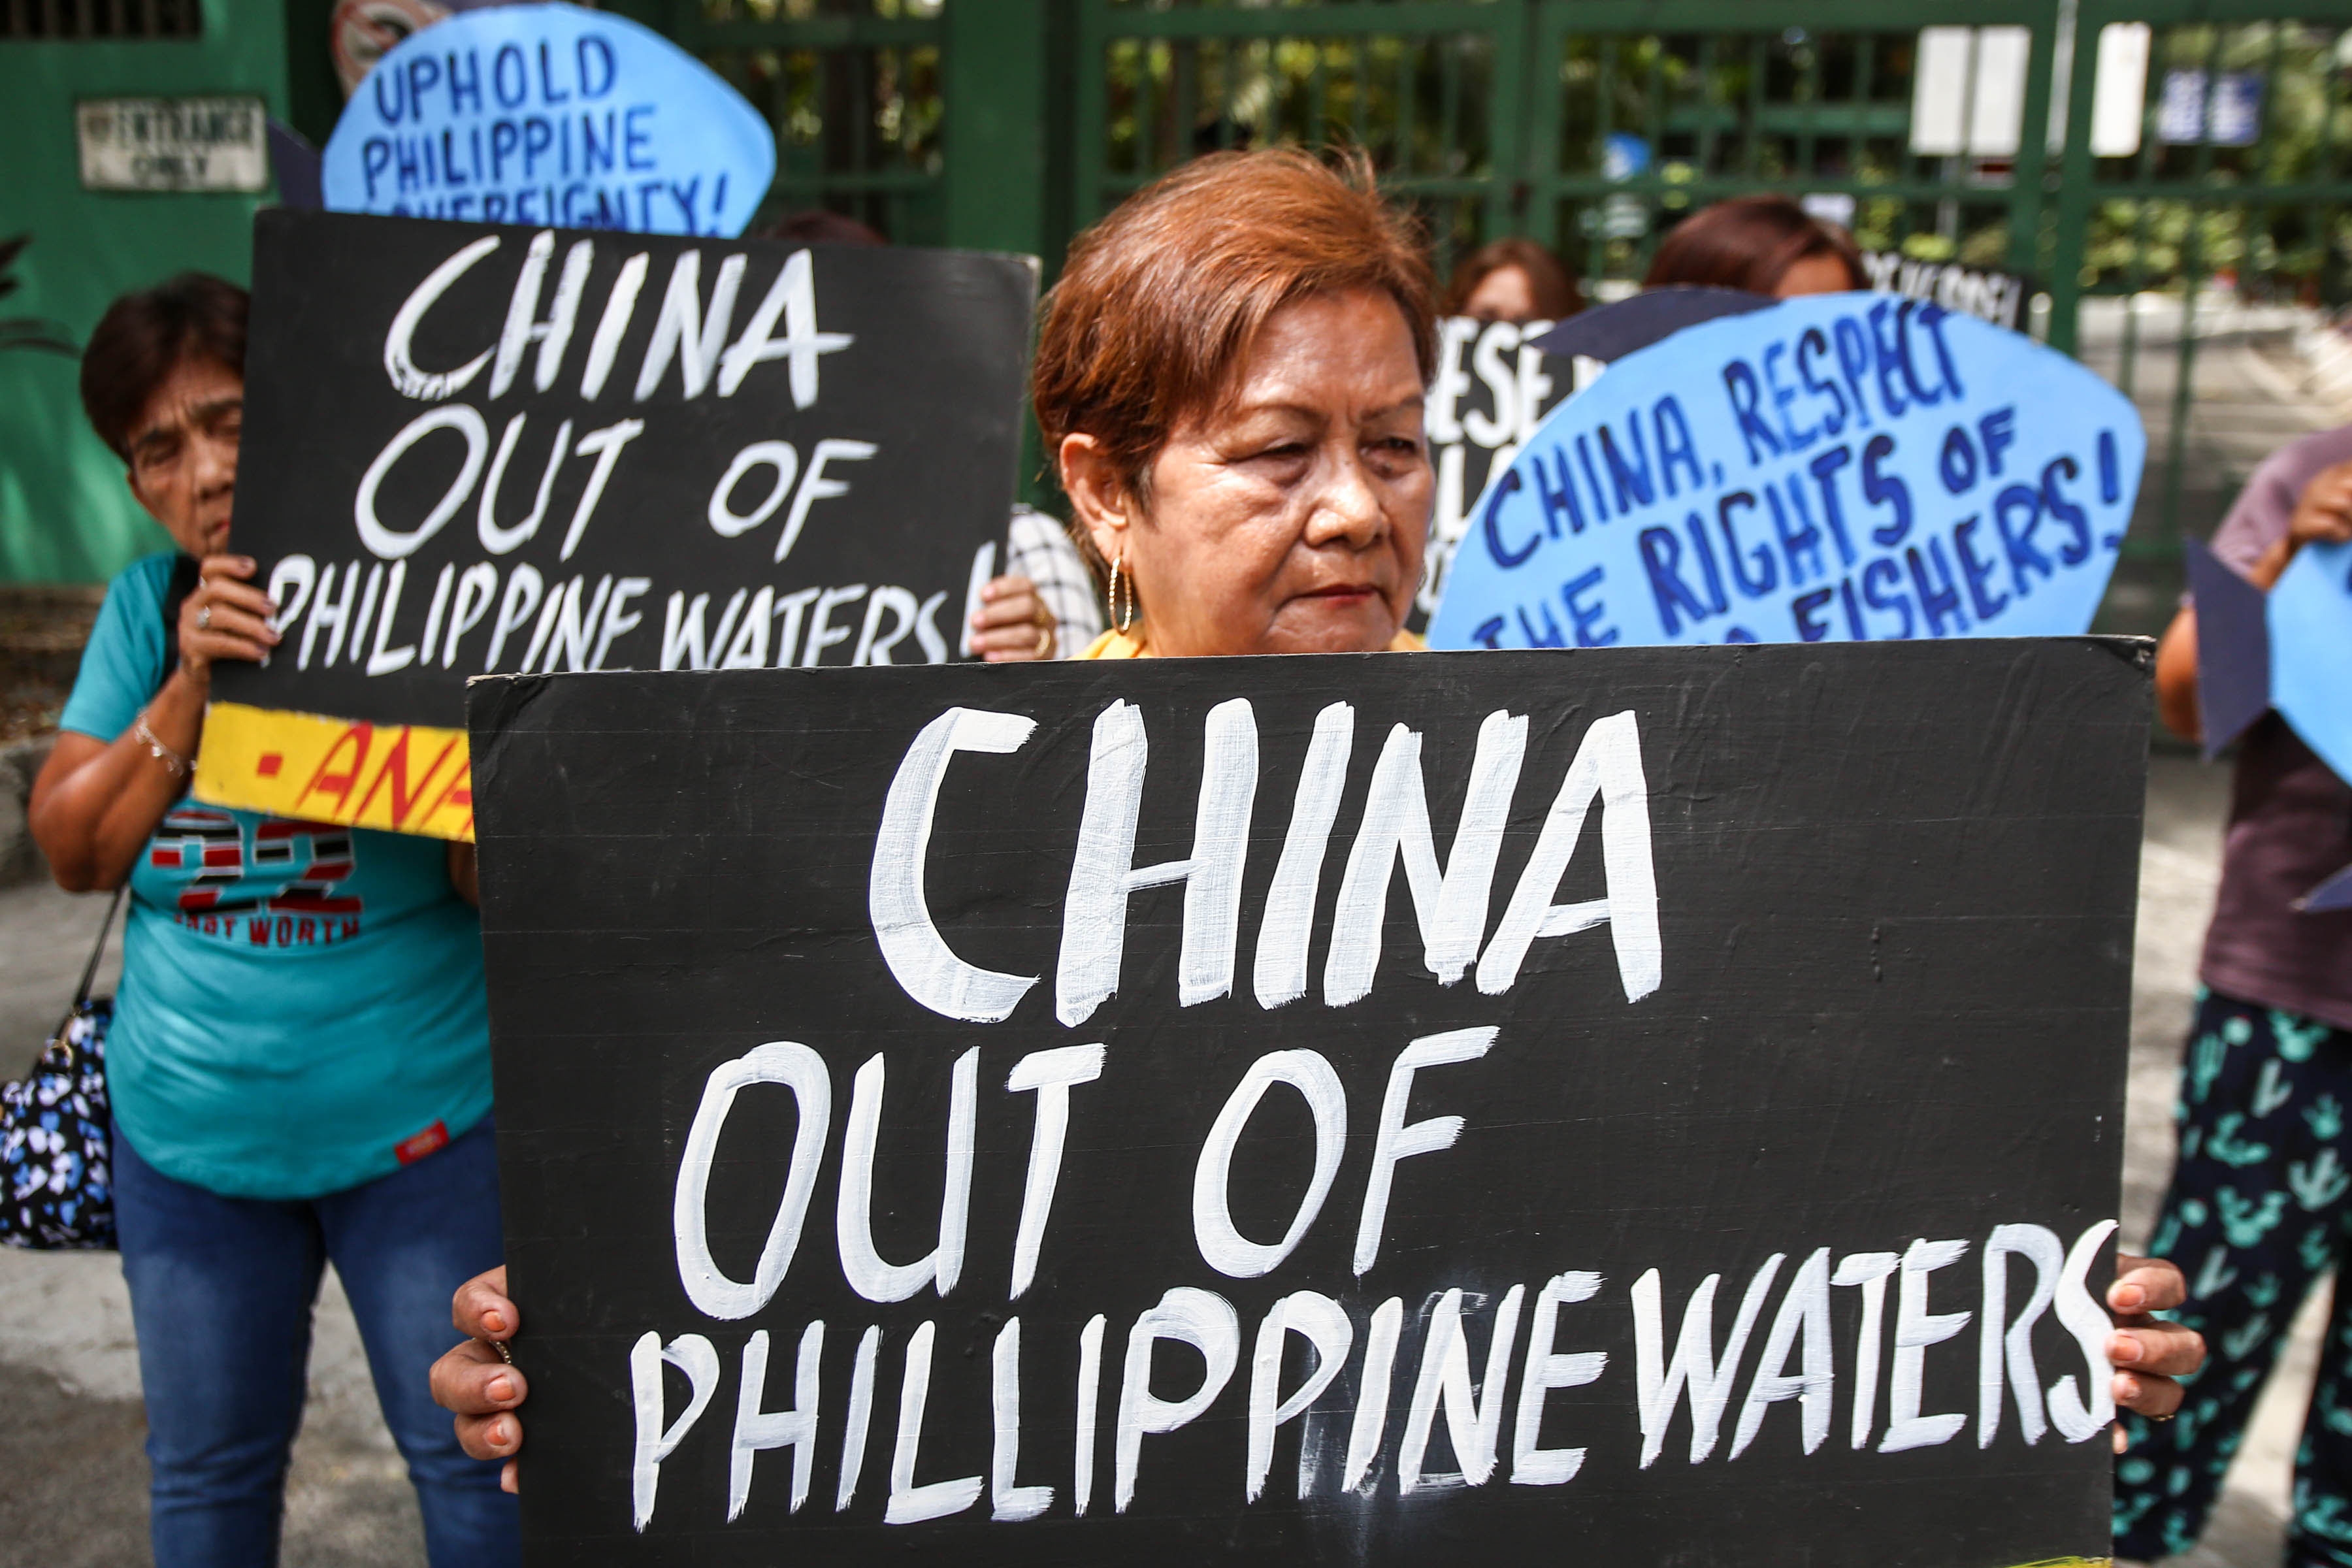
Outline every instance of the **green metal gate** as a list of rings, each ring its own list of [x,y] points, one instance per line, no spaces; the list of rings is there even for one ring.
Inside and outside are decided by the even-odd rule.
[[[1524,233],[1563,249],[1596,284],[1637,279],[1661,226],[1691,206],[1745,191],[1788,188],[1853,195],[1865,237],[1889,245],[1951,223],[1954,202],[1994,235],[1989,264],[2026,267],[2043,195],[2044,143],[2030,137],[1998,189],[1974,184],[1948,160],[1906,153],[1916,37],[1925,25],[2023,26],[2032,30],[2026,122],[2046,121],[2053,0],[1935,0],[1901,8],[1846,0],[1488,0],[1467,4],[1336,4],[1310,6],[1156,6],[1126,0],[1079,0],[1078,213],[1090,217],[1149,177],[1208,147],[1282,140],[1358,144],[1372,154],[1391,189],[1428,214],[1442,270],[1455,251],[1504,233]],[[1605,152],[1615,132],[1633,132],[1654,155],[1644,170],[1612,174]]]
[[[1098,216],[1129,192],[1201,151],[1280,142],[1354,145],[1372,156],[1391,193],[1419,206],[1429,218],[1442,265],[1454,248],[1515,229],[1519,214],[1516,182],[1531,129],[1526,105],[1528,0],[1253,7],[1211,5],[1167,6],[1078,0],[1075,215],[1082,224]]]
[[[945,30],[939,5],[919,6],[890,0],[851,7],[784,4],[774,0],[667,0],[642,16],[703,58],[777,128],[778,172],[767,202],[772,213],[824,206],[858,217],[901,243],[946,244],[942,184],[940,56]]]
[[[1152,176],[1204,150],[1285,142],[1362,147],[1391,192],[1427,217],[1441,273],[1467,247],[1514,232],[1552,244],[1601,295],[1633,287],[1663,230],[1698,205],[1750,190],[1780,190],[1848,200],[1864,246],[2023,272],[2044,284],[2033,323],[2054,345],[2081,353],[2143,404],[2155,455],[2127,553],[2145,566],[2147,615],[2168,603],[2179,533],[2207,530],[2265,445],[2296,432],[2280,410],[2237,407],[2213,366],[2296,308],[2335,310],[2352,298],[2352,1],[2177,0],[606,0],[687,41],[777,123],[781,170],[772,205],[847,210],[900,240],[1030,249],[1055,266],[1068,237]],[[1923,27],[2019,28],[2026,58],[2019,133],[2007,155],[1916,153],[1910,132]],[[2103,156],[2093,132],[2118,136],[2097,64],[2115,27],[2143,28],[2147,69],[2129,150]],[[1611,153],[1622,135],[1643,153],[1636,167]],[[2334,406],[2323,398],[2294,416],[2307,423]]]
[[[1852,199],[1854,227],[1867,247],[1892,248],[1930,236],[1935,248],[1983,265],[2026,269],[2039,209],[2046,148],[2032,134],[1997,173],[1958,157],[1922,157],[1907,148],[1919,30],[1929,26],[2025,26],[2030,41],[2021,121],[2028,128],[2046,121],[2052,0],[1981,0],[1895,5],[1833,1],[1656,4],[1640,0],[1593,0],[1584,5],[1547,4],[1538,15],[1535,71],[1557,71],[1558,88],[1531,94],[1533,202],[1527,230],[1554,245],[1582,246],[1588,278],[1631,281],[1645,267],[1660,228],[1690,208],[1764,188]],[[1657,151],[1646,172],[1612,180],[1603,160],[1606,139],[1622,130]],[[1612,236],[1611,205],[1648,221]]]

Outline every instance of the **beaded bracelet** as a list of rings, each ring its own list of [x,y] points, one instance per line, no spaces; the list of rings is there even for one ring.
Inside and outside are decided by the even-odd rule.
[[[147,746],[153,757],[163,762],[174,778],[185,776],[193,768],[190,761],[163,742],[149,727],[142,710],[134,723],[133,732],[136,739]]]

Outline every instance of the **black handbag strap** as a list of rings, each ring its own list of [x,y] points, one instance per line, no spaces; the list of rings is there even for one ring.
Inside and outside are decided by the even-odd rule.
[[[126,875],[124,881],[116,889],[77,988],[74,1002],[42,1047],[42,1056],[46,1056],[50,1044],[62,1044],[67,1042],[72,1020],[86,1010],[89,1005],[91,990],[115,921],[129,892],[130,879]]]
[[[100,965],[113,925],[130,889],[130,879],[127,874],[122,883],[116,889],[78,986],[73,1005],[73,1012],[80,1012],[89,1003],[96,974]]]

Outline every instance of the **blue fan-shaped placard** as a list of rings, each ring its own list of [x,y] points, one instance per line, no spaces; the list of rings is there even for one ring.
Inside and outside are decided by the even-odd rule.
[[[2268,596],[2272,701],[2292,727],[2340,777],[2352,781],[2352,543],[2315,543],[2301,550]]]
[[[353,94],[323,154],[323,197],[329,210],[520,224],[732,237],[742,231],[774,176],[774,132],[740,94],[690,55],[638,23],[563,4],[500,6],[461,14],[411,36],[385,55]]]
[[[1623,359],[1549,416],[1477,502],[1429,635],[1436,647],[1644,645],[2082,634],[2091,626],[2132,511],[2147,442],[2131,402],[2074,362],[2019,334],[1921,302],[1862,293],[1811,297],[1686,328]]]

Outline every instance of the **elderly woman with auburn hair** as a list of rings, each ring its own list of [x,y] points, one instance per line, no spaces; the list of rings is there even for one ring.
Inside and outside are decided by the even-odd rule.
[[[1433,483],[1422,433],[1423,389],[1434,367],[1434,290],[1414,231],[1362,182],[1350,183],[1299,151],[1206,156],[1160,179],[1077,240],[1045,305],[1032,391],[1037,420],[1076,515],[1076,531],[1106,571],[1113,626],[1084,658],[1359,651],[1419,647],[1402,623],[1420,576]]]
[[[1209,155],[1162,177],[1078,239],[1045,306],[1032,388],[1038,421],[1076,514],[1076,531],[1107,577],[1113,625],[1082,658],[1404,651],[1423,646],[1402,623],[1419,578],[1433,489],[1423,431],[1423,389],[1434,368],[1433,287],[1412,226],[1381,201],[1360,164],[1342,173],[1293,149]],[[520,1447],[524,1377],[498,1352],[521,1321],[500,1268],[467,1283],[453,1300],[453,1322],[467,1338],[435,1363],[432,1384],[468,1454],[506,1458]],[[2126,1258],[2107,1298],[2120,1327],[2110,1344],[2119,1405],[2160,1418],[2180,1404],[2179,1376],[2202,1363],[2203,1342],[2192,1332],[2147,1315],[2179,1304],[2184,1281],[2173,1264]]]

